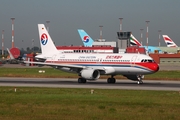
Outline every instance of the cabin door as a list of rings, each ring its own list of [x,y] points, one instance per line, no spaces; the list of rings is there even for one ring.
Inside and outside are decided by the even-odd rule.
[[[136,54],[135,57],[134,55],[131,59],[131,66],[134,66],[137,58]]]

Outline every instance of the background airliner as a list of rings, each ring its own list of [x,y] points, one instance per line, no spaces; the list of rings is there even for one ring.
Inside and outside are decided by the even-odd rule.
[[[169,47],[178,47],[168,35],[162,35],[165,42],[168,48]]]
[[[101,75],[111,75],[111,77],[107,79],[108,84],[109,83],[115,83],[116,81],[117,80],[113,77],[116,75],[120,74],[126,77],[131,80],[138,81],[138,84],[143,83],[142,80],[145,74],[151,74],[156,72],[160,69],[159,68],[158,64],[154,62],[154,61],[150,56],[142,54],[117,54],[119,53],[111,54],[85,53],[62,53],[56,49],[56,48],[51,38],[44,25],[45,24],[38,24],[40,43],[41,44],[42,56],[46,59],[45,62],[35,62],[25,61],[25,63],[30,63],[42,65],[47,65],[55,68],[61,70],[68,72],[72,72],[77,73],[80,77],[78,78],[78,82],[81,83],[86,83],[86,80],[97,80],[100,76]]]
[[[7,62],[12,63],[19,63],[24,61],[25,60],[23,56],[21,56],[21,55],[16,58],[15,58],[9,49],[8,47],[7,50],[8,54],[9,52],[9,59],[8,57]]]
[[[86,30],[80,29],[78,29],[78,32],[82,41],[84,46],[92,47],[90,46],[92,46],[94,41],[85,31]],[[137,45],[138,46],[142,46],[142,45],[131,33],[130,40],[130,45],[132,46]]]
[[[155,50],[158,50],[160,54],[161,52],[162,54],[162,50],[154,46],[147,46],[149,47],[145,46],[143,46],[131,33],[130,40],[130,46],[135,46],[144,47],[146,50],[148,55],[148,53],[154,53]],[[83,41],[84,46],[86,46],[91,47],[93,44],[94,40],[82,29],[78,29],[78,32],[80,36],[82,41]],[[84,36],[88,36],[89,37],[91,42],[84,42]]]
[[[83,29],[78,29],[78,32],[80,36],[84,46],[91,47],[94,41]]]
[[[132,46],[137,45],[138,46],[142,46],[142,45],[131,33],[130,40],[130,45]]]

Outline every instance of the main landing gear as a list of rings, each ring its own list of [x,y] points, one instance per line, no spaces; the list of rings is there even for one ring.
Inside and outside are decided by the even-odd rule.
[[[115,83],[116,81],[116,80],[113,76],[113,75],[110,76],[112,77],[107,79],[107,83]]]
[[[78,78],[78,83],[86,83],[86,79],[82,78]]]

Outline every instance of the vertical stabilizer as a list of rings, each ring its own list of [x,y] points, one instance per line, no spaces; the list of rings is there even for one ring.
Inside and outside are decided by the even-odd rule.
[[[41,48],[42,54],[44,57],[50,55],[59,53],[58,52],[58,51],[51,38],[49,34],[46,29],[44,24],[38,24],[39,36]]]
[[[14,57],[8,48],[7,47],[8,54],[9,52],[10,58],[11,60],[16,59]]]
[[[80,36],[84,46],[91,47],[94,41],[95,40],[91,40],[93,39],[82,29],[78,29],[78,32]]]
[[[130,40],[130,45],[132,46],[136,46],[134,45],[138,46],[142,46],[142,45],[131,33]]]
[[[168,35],[162,35],[165,42],[168,48],[169,47],[178,47]]]

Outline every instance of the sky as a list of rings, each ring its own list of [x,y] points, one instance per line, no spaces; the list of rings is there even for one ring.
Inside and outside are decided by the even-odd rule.
[[[77,29],[83,29],[94,39],[100,38],[100,30],[99,26],[102,25],[102,34],[103,38],[107,41],[117,41],[117,33],[120,29],[120,22],[119,18],[123,18],[122,23],[122,31],[130,31],[139,41],[141,37],[141,33],[140,29],[144,29],[143,32],[143,44],[146,45],[146,37],[147,25],[145,21],[150,21],[148,24],[148,45],[158,46],[159,36],[158,30],[161,30],[160,34],[166,34],[180,47],[180,8],[180,0],[113,0],[2,0],[0,6],[0,31],[4,30],[4,44],[5,48],[11,48],[12,34],[12,23],[11,18],[15,18],[14,23],[14,35],[15,47],[24,48],[35,46],[40,47],[39,39],[38,30],[37,24],[43,24],[47,25],[45,21],[50,21],[49,26],[49,32],[53,40],[57,46],[66,45],[83,45],[83,44],[77,31]],[[161,35],[161,46],[166,46]],[[32,39],[34,39],[34,46],[32,43]],[[0,49],[2,48],[0,45]]]

